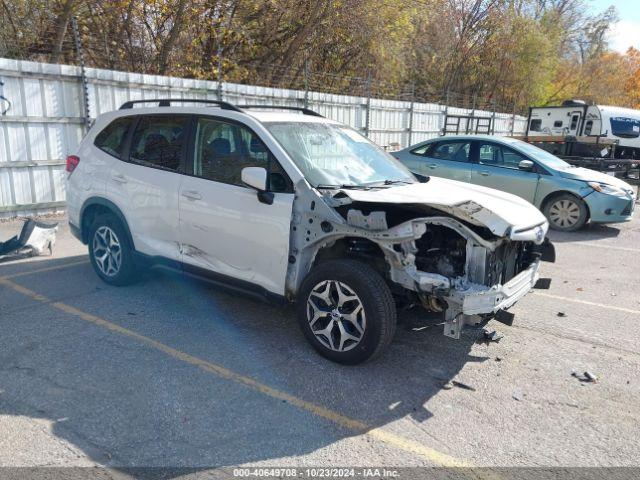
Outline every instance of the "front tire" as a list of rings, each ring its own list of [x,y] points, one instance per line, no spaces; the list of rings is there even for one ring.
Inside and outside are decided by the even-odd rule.
[[[126,232],[120,221],[114,215],[106,214],[97,217],[92,223],[89,231],[88,242],[90,261],[97,275],[106,283],[119,286],[130,284],[135,280],[135,268],[132,251]]]
[[[338,363],[353,365],[373,359],[382,353],[392,340],[396,326],[396,309],[392,295],[386,283],[377,271],[364,263],[352,260],[332,260],[314,267],[302,283],[297,300],[297,317],[304,334],[313,347],[324,357]]]
[[[560,231],[574,231],[578,230],[584,226],[588,219],[588,210],[586,204],[579,198],[571,194],[566,193],[555,196],[546,203],[543,213],[548,220],[551,228]]]

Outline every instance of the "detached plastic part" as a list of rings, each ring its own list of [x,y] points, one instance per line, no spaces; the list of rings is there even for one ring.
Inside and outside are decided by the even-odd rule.
[[[31,256],[37,256],[42,255],[46,249],[51,255],[56,239],[56,235],[58,228],[58,224],[48,224],[28,219],[24,224],[19,235],[15,236],[4,242],[0,242],[0,261],[4,261]]]

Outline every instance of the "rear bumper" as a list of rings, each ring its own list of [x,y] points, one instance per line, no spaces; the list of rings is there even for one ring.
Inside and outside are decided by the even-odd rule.
[[[456,296],[460,296],[462,313],[466,315],[489,314],[508,309],[528,293],[535,285],[539,277],[539,272],[540,261],[536,260],[529,268],[521,272],[508,282],[506,284],[483,288],[479,286],[475,286],[469,291],[456,291]]]

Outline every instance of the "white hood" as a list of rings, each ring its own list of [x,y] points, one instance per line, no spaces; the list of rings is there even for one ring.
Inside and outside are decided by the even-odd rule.
[[[424,204],[448,213],[473,224],[485,226],[498,236],[509,236],[513,239],[542,241],[548,227],[545,217],[535,206],[517,196],[493,189],[437,177],[430,177],[429,182],[394,186],[384,189],[360,190],[342,190],[351,200],[359,202],[405,204]],[[524,236],[517,234],[528,230],[532,232]],[[543,238],[539,238],[541,229]]]

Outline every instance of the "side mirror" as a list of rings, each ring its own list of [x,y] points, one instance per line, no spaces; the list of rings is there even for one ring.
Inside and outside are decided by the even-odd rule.
[[[244,167],[241,172],[241,179],[243,183],[257,191],[258,200],[262,203],[271,205],[273,203],[274,197],[273,193],[267,191],[267,169],[260,167]]]
[[[267,191],[267,172],[265,168],[259,167],[244,167],[241,172],[241,179],[243,183],[259,191]]]
[[[532,161],[528,160],[523,160],[519,162],[518,167],[521,170],[528,171],[532,171],[534,167],[534,163]]]

